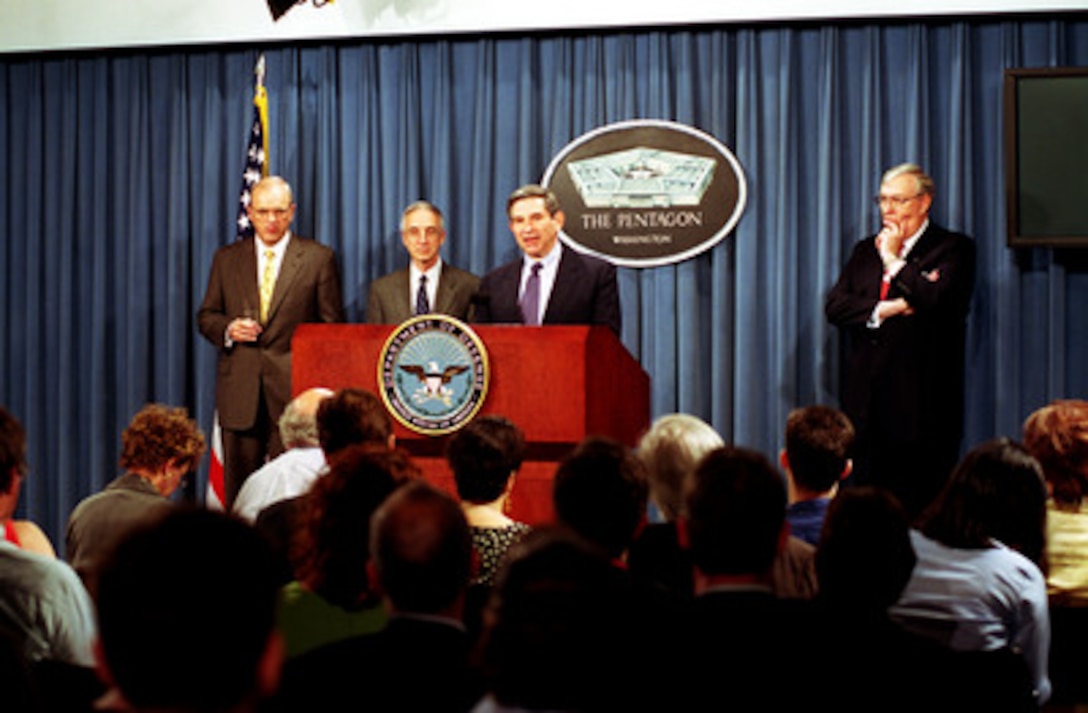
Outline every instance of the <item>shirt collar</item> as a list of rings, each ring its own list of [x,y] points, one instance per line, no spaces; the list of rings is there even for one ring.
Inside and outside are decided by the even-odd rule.
[[[267,250],[272,250],[275,255],[275,259],[280,259],[285,253],[292,234],[289,229],[281,239],[271,246],[265,244],[260,238],[255,236],[254,240],[258,258],[263,258]]]
[[[409,261],[409,276],[413,284],[418,283],[419,277],[425,274],[430,284],[435,284],[439,278],[443,262],[440,256],[435,264],[426,271],[421,271],[412,260]]]
[[[538,263],[542,265],[543,269],[550,269],[557,265],[560,259],[562,250],[561,241],[557,240],[551,251],[542,258],[538,259],[523,255],[523,269],[529,269],[534,264]]]
[[[904,241],[903,246],[900,252],[900,257],[905,258],[927,229],[929,225],[929,219],[927,217],[918,230],[914,234]]]

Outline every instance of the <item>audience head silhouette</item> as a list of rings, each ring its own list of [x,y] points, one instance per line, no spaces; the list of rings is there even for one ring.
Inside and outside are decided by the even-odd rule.
[[[394,444],[393,423],[382,401],[372,393],[361,389],[344,388],[322,401],[317,410],[317,425],[319,442],[327,457],[350,445],[361,443],[377,443],[392,448]]]
[[[554,505],[557,518],[589,541],[604,549],[612,557],[619,557],[629,547],[639,525],[645,516],[647,485],[644,465],[632,452],[620,443],[600,437],[589,437],[577,446],[560,464],[554,477],[553,490]]]
[[[512,477],[521,467],[525,447],[524,434],[513,422],[499,415],[484,415],[475,419],[452,436],[448,445],[447,456],[455,481],[458,494],[462,500],[474,503],[487,503],[495,501],[506,492]]]
[[[181,508],[127,533],[105,561],[97,579],[96,599],[100,632],[99,666],[127,704],[138,710],[225,711],[241,709],[275,690],[283,653],[274,629],[274,611],[278,585],[272,552],[258,534],[242,522],[209,511]]]
[[[822,493],[830,490],[846,475],[851,464],[850,455],[855,433],[853,425],[847,416],[838,409],[818,405],[792,410],[788,416],[786,425],[785,450],[789,471],[796,485],[812,493]]]
[[[679,517],[683,508],[683,490],[685,481],[701,458],[710,451],[725,445],[723,439],[709,424],[695,416],[682,413],[675,413],[662,416],[655,420],[640,440],[636,451],[646,468],[650,498],[659,509],[666,520],[673,521]]]
[[[330,461],[328,473],[314,482],[303,518],[301,534],[296,541],[298,579],[331,603],[350,611],[377,601],[364,564],[369,560],[370,517],[401,482],[422,476],[419,471],[404,454],[375,444],[356,444],[336,452]]]
[[[453,615],[459,617],[472,567],[472,548],[468,525],[460,506],[452,497],[421,480],[408,483],[394,492],[374,514],[371,524],[371,563],[391,612]]]
[[[1040,463],[1054,500],[1059,506],[1069,509],[1079,508],[1088,490],[1088,400],[1063,399],[1055,401],[1033,412],[1023,426],[1025,446]]]
[[[1038,564],[1042,559],[1045,542],[1046,504],[1047,494],[1041,466],[1021,444],[1003,438],[984,443],[971,450],[958,465],[935,501],[920,517],[919,527],[925,535],[947,546],[966,549],[980,549],[993,546],[995,540],[1019,551]]]
[[[485,626],[481,648],[483,672],[489,693],[502,705],[524,710],[605,710],[622,705],[618,702],[624,685],[601,673],[602,664],[621,672],[630,672],[629,661],[639,650],[631,634],[630,590],[621,570],[613,566],[596,545],[589,543],[564,525],[539,527],[512,548],[498,579],[484,615]]]
[[[871,487],[853,487],[841,491],[830,503],[816,557],[816,563],[821,598],[838,609],[858,615],[864,612],[874,612],[883,616],[889,606],[895,603],[909,580],[917,558],[910,541],[908,517],[900,502],[887,490]]]
[[[707,575],[767,575],[785,538],[786,491],[783,479],[764,455],[750,449],[727,446],[711,452],[700,462],[689,481],[686,497],[686,528],[693,563],[699,571]]]

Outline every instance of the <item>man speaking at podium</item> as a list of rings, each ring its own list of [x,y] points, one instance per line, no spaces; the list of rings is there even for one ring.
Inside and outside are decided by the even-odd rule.
[[[482,278],[477,303],[475,321],[483,323],[521,323],[529,326],[566,324],[605,325],[620,335],[621,317],[615,268],[610,263],[564,248],[557,239],[565,218],[554,193],[540,185],[530,184],[514,190],[507,202],[509,226],[523,254],[522,258],[495,269]]]
[[[404,209],[401,222],[401,238],[410,258],[409,267],[381,277],[372,284],[369,291],[366,314],[367,322],[373,324],[398,324],[413,316],[434,313],[446,314],[464,321],[470,320],[473,302],[479,283],[477,276],[446,263],[441,259],[440,250],[447,236],[441,211],[428,201],[419,200]]]

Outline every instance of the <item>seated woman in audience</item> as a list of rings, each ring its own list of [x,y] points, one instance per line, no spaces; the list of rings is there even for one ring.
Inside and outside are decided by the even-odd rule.
[[[819,584],[817,633],[821,655],[817,660],[802,659],[797,665],[799,676],[810,676],[812,696],[806,699],[814,711],[824,708],[850,712],[912,713],[925,710],[999,710],[1009,713],[1037,713],[1030,676],[1023,658],[1009,649],[987,652],[956,652],[930,638],[908,632],[893,622],[887,609],[898,600],[916,564],[907,513],[893,494],[886,490],[862,485],[839,490],[829,505],[817,554]],[[841,678],[844,661],[849,661],[850,685],[828,686],[825,682]]]
[[[933,504],[924,511],[910,537],[918,560],[911,577],[897,604],[891,608],[892,618],[910,631],[932,638],[957,651],[995,651],[1006,649],[1021,652],[1030,672],[1037,704],[1045,703],[1051,691],[1046,660],[1050,644],[1050,626],[1045,580],[1039,566],[1045,539],[1046,493],[1041,466],[1023,447],[1005,438],[977,446],[962,460]]]
[[[55,551],[49,539],[38,525],[28,520],[17,520],[13,517],[19,500],[21,487],[27,473],[25,433],[20,423],[4,409],[0,409],[0,539],[15,545],[24,550],[55,558]]]
[[[303,525],[293,545],[297,553],[297,580],[286,585],[281,593],[277,625],[285,640],[287,657],[292,657],[332,642],[378,631],[385,626],[386,616],[379,594],[373,590],[366,571],[369,558],[369,524],[371,515],[400,482],[421,475],[404,454],[371,445],[361,444],[336,453],[330,461],[328,473],[314,482],[303,516]]]
[[[478,570],[471,584],[490,587],[508,549],[526,535],[530,529],[527,524],[513,520],[507,514],[516,473],[521,466],[524,450],[524,435],[517,426],[502,416],[486,415],[476,419],[455,434],[450,440],[447,456],[466,518],[470,526],[474,550],[478,561]]]
[[[1048,592],[1053,604],[1071,606],[1088,606],[1088,503],[1084,500],[1088,491],[1088,400],[1058,400],[1033,412],[1024,424],[1024,445],[1040,463],[1049,489],[1047,528],[1047,578]]]

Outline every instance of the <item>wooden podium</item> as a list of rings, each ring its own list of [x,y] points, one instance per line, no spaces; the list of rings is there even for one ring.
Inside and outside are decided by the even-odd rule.
[[[534,524],[553,520],[551,486],[556,464],[587,435],[603,435],[633,447],[649,425],[649,377],[607,327],[569,326],[540,327],[472,325],[488,352],[491,374],[488,392],[479,413],[501,414],[516,423],[524,431],[528,449],[511,498],[512,518]],[[385,343],[396,325],[306,324],[297,327],[292,346],[293,395],[318,385],[333,389],[356,387],[379,393],[378,361]],[[444,458],[447,436],[436,437],[420,434],[395,422],[397,443],[411,454],[429,480],[455,494],[452,476]]]

